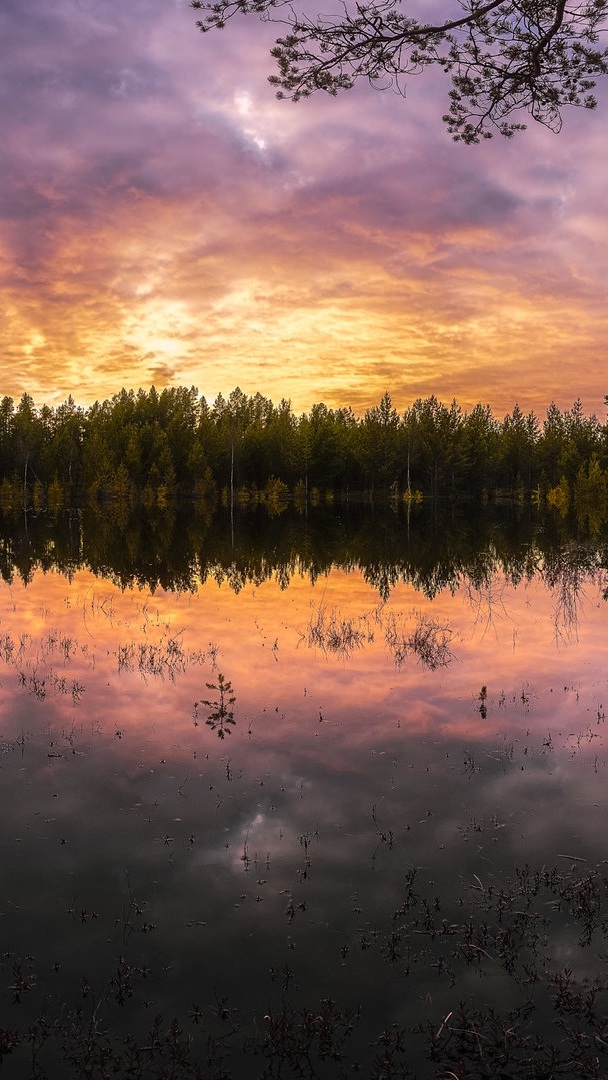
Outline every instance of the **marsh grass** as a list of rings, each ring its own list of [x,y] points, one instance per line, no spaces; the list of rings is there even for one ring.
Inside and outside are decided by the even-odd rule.
[[[119,645],[117,652],[118,672],[132,672],[136,669],[144,679],[149,676],[162,679],[167,678],[174,683],[177,675],[185,673],[188,662],[188,658],[179,639],[180,635],[168,636],[163,635],[158,643],[154,643],[149,641],[137,643],[132,641],[124,645]]]
[[[155,1012],[146,1018],[150,986],[159,989],[159,972],[134,957],[133,943],[153,933],[146,902],[137,898],[130,884],[115,928],[122,945],[100,993],[92,990],[100,982],[83,976],[59,999],[45,985],[52,976],[40,969],[35,957],[5,952],[1,958],[3,1024],[0,1028],[0,1064],[21,1080],[48,1080],[123,1077],[159,1080],[343,1080],[358,1074],[370,1080],[497,1080],[604,1080],[608,1070],[608,986],[606,974],[608,935],[608,882],[604,865],[590,866],[583,859],[564,856],[561,866],[533,867],[526,863],[499,882],[474,874],[453,893],[443,895],[421,869],[411,868],[403,876],[399,906],[369,933],[360,947],[399,973],[406,996],[409,976],[435,982],[437,989],[427,994],[426,1016],[369,1031],[368,1000],[378,989],[362,985],[359,1007],[346,1007],[324,993],[306,1003],[299,994],[297,968],[270,973],[279,997],[250,1011],[237,1008],[218,987],[210,1000],[197,1000],[178,1017]],[[374,808],[372,817],[382,844],[391,846],[392,835],[379,822]],[[73,904],[73,917],[94,926],[96,912],[78,912]],[[310,835],[299,838],[307,859]],[[438,1004],[447,994],[453,1001],[447,1010]],[[560,961],[567,940],[570,964]]]
[[[83,645],[75,638],[56,629],[50,629],[39,637],[28,633],[16,635],[8,631],[0,635],[0,660],[16,673],[18,686],[40,702],[55,696],[69,697],[74,707],[81,701],[85,692],[85,684],[79,675],[69,674],[68,667],[84,666],[95,669],[95,653],[88,643]],[[173,682],[191,666],[201,666],[210,661],[212,670],[217,670],[218,645],[210,641],[208,649],[186,649],[182,641],[184,631],[170,633],[168,625],[158,623],[160,633],[157,640],[130,641],[118,644],[115,650],[118,674],[137,672],[144,682],[151,678]],[[111,623],[115,616],[112,600],[106,598],[101,601],[91,601],[95,611],[101,611]],[[150,621],[145,604],[141,613],[143,620],[142,633]]]
[[[378,605],[374,610],[358,616],[343,617],[336,608],[328,608],[322,603],[317,606],[311,605],[311,616],[305,631],[299,631],[301,641],[305,641],[308,647],[317,648],[325,654],[336,655],[344,659],[350,659],[355,652],[374,642],[377,631],[381,634],[385,644],[397,668],[401,668],[410,657],[414,657],[425,667],[432,670],[449,665],[454,658],[451,647],[453,631],[449,624],[444,623],[426,613],[415,610],[407,617],[401,612],[387,611],[384,604]]]
[[[360,649],[374,640],[374,632],[367,615],[348,617],[343,617],[336,608],[329,608],[322,603],[316,607],[311,604],[311,616],[305,632],[300,631],[300,640],[305,640],[308,647],[320,649],[322,653],[337,655],[345,659],[350,658],[356,650]]]
[[[391,654],[395,665],[399,668],[413,655],[422,665],[430,670],[448,666],[454,658],[451,646],[453,635],[451,627],[423,612],[413,611],[408,624],[400,613],[396,614],[392,612],[386,616],[383,625],[385,643]]]

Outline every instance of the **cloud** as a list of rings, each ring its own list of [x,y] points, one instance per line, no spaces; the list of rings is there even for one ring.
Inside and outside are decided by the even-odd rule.
[[[49,399],[59,387],[78,388],[84,400],[155,379],[205,384],[206,394],[241,386],[292,399],[303,409],[319,398],[366,407],[388,387],[407,399],[433,392],[511,407],[514,395],[538,407],[549,386],[571,403],[576,389],[593,404],[604,391],[597,365],[605,340],[606,221],[603,194],[606,154],[598,117],[574,117],[558,139],[536,126],[519,139],[466,148],[451,143],[439,121],[446,89],[443,79],[411,80],[407,99],[359,87],[343,97],[278,103],[265,80],[273,28],[243,18],[223,34],[198,35],[190,11],[180,3],[90,4],[59,0],[34,23],[14,0],[1,13],[7,60],[0,87],[1,127],[8,165],[0,196],[0,286],[4,313],[3,392]]]

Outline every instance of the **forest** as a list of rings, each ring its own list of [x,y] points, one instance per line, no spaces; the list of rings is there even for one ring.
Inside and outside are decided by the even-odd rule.
[[[0,510],[5,516],[28,509],[58,511],[65,507],[119,505],[161,510],[188,502],[208,509],[220,501],[245,507],[263,504],[275,511],[290,501],[301,507],[346,499],[420,501],[425,500],[492,502],[515,501],[551,506],[560,512],[602,513],[608,505],[608,424],[584,413],[580,399],[564,412],[551,402],[542,421],[532,412],[524,414],[518,406],[498,420],[488,405],[478,404],[467,412],[454,399],[448,407],[434,396],[416,401],[400,414],[387,393],[360,418],[348,407],[333,409],[320,402],[298,416],[285,398],[276,404],[259,393],[249,397],[237,387],[225,398],[220,394],[212,405],[193,387],[152,389],[124,390],[107,400],[82,408],[70,397],[58,407],[37,406],[27,393],[17,403],[7,395],[0,400]]]

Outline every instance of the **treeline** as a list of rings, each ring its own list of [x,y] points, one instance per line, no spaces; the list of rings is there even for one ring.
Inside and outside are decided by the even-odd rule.
[[[580,399],[564,412],[551,403],[542,422],[534,413],[523,414],[517,405],[501,421],[494,417],[488,405],[479,404],[467,413],[455,401],[448,407],[433,396],[415,401],[403,414],[396,410],[388,393],[360,418],[349,408],[329,409],[322,403],[297,416],[286,399],[276,404],[258,393],[249,397],[238,388],[211,404],[193,388],[153,389],[121,392],[110,399],[83,409],[70,398],[58,407],[37,407],[27,393],[17,404],[7,395],[0,401],[0,507],[5,513],[26,507],[60,509],[64,506],[102,505],[107,501],[162,509],[186,499],[209,508],[219,499],[244,504],[263,502],[272,507],[288,498],[301,505],[362,493],[409,500],[459,498],[495,501],[505,497],[547,502],[562,511],[604,508],[608,502],[608,426],[583,413]]]

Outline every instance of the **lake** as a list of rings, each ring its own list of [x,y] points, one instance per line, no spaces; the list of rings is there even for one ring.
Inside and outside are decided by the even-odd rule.
[[[603,1077],[608,1073],[607,914],[606,590],[608,575],[605,539],[571,534],[564,522],[540,521],[530,509],[460,516],[326,507],[304,517],[288,509],[279,520],[224,509],[214,521],[131,522],[82,516],[5,524],[0,591],[0,837],[3,873],[0,1050],[3,1076],[281,1077],[410,1077],[424,1080],[493,1077]]]

